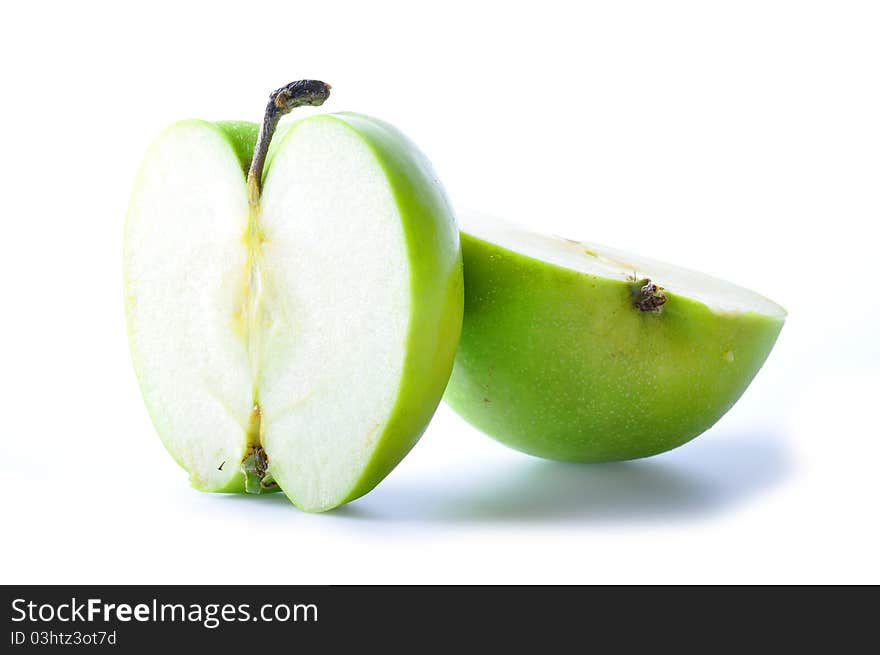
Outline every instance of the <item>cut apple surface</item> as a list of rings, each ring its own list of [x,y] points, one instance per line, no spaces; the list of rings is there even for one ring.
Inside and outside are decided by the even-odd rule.
[[[709,428],[735,403],[765,361],[781,329],[786,315],[781,307],[762,296],[722,280],[602,246],[531,233],[509,223],[479,215],[465,215],[461,228],[465,270],[465,318],[461,341],[445,400],[459,413],[485,433],[514,448],[545,458],[576,461],[622,460],[648,456],[679,446]]]
[[[256,124],[186,121],[172,126],[153,144],[137,177],[126,224],[125,245],[126,304],[133,360],[151,417],[168,450],[190,474],[193,486],[208,491],[272,490],[278,485],[301,509],[323,511],[366,493],[398,463],[421,435],[441,397],[450,372],[460,330],[463,301],[459,239],[451,208],[427,160],[406,138],[388,124],[356,114],[318,115],[295,123],[272,144],[257,207],[250,206],[245,172],[257,133]]]

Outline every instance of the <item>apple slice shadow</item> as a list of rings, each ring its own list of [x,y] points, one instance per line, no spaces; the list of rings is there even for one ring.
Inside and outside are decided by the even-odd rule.
[[[445,470],[428,478],[392,476],[367,497],[330,513],[334,516],[373,521],[441,523],[484,522],[563,523],[639,522],[685,520],[715,515],[754,499],[784,481],[794,469],[782,437],[774,433],[742,435],[730,434],[706,435],[703,439],[667,453],[643,460],[597,464],[573,464],[524,457],[507,461],[493,470],[468,469],[464,475]]]

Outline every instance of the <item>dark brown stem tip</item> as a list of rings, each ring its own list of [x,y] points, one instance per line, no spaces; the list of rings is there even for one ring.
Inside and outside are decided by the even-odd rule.
[[[270,96],[269,107],[278,115],[283,115],[300,106],[320,106],[326,101],[330,93],[330,85],[318,80],[300,80],[290,83],[273,92]]]
[[[667,302],[667,297],[663,292],[663,288],[655,284],[649,279],[643,279],[634,282],[632,294],[634,305],[640,310],[644,312],[659,312],[661,307]]]

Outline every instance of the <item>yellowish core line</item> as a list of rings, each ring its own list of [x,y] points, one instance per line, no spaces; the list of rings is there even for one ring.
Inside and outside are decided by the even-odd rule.
[[[246,239],[248,252],[247,257],[247,282],[244,303],[244,335],[253,384],[252,392],[253,408],[248,433],[248,446],[260,446],[260,422],[261,412],[259,404],[258,384],[260,376],[263,332],[260,324],[262,320],[262,286],[260,266],[260,252],[262,237],[259,221],[260,211],[260,190],[254,179],[249,176],[247,185],[248,201],[248,219]]]

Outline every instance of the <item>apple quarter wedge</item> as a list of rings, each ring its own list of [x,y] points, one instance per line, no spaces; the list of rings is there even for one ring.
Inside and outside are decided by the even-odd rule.
[[[294,123],[271,143],[257,211],[250,210],[245,174],[259,130],[255,124],[185,121],[171,126],[153,143],[137,176],[126,221],[124,255],[126,309],[133,361],[149,413],[167,449],[190,476],[192,486],[205,491],[270,491],[280,487],[295,505],[309,511],[325,511],[366,493],[391,471],[421,436],[441,397],[450,374],[461,327],[463,292],[459,237],[450,205],[427,159],[398,130],[376,119],[348,113],[314,116]]]

